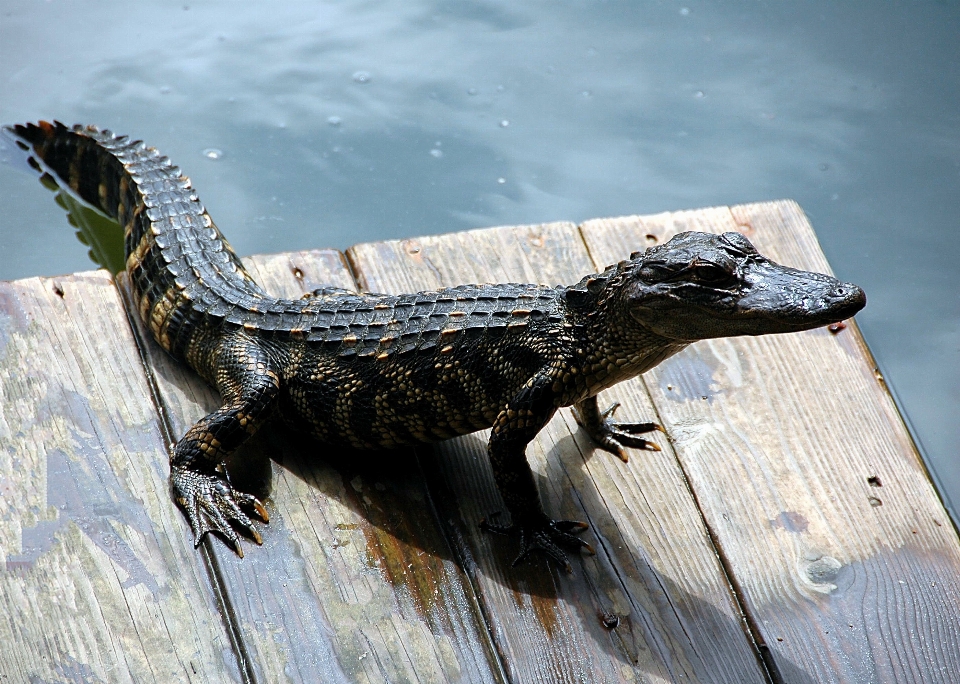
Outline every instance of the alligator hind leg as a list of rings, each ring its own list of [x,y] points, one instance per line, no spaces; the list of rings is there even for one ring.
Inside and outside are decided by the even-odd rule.
[[[243,512],[242,507],[253,509],[266,523],[268,515],[261,502],[252,495],[236,490],[231,486],[222,469],[223,460],[255,432],[264,421],[277,398],[279,387],[279,378],[268,355],[256,341],[241,333],[224,338],[219,344],[216,366],[216,384],[223,400],[223,405],[197,422],[176,444],[171,459],[171,479],[175,498],[187,514],[197,546],[208,531],[215,531],[224,536],[243,557],[240,538],[228,521],[233,520],[246,529],[258,544],[262,541],[249,517]]]

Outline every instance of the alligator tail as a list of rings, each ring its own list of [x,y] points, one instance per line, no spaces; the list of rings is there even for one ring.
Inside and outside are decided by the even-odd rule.
[[[195,329],[215,309],[222,314],[214,318],[222,321],[228,312],[265,295],[248,274],[199,201],[189,181],[169,159],[147,145],[92,126],[65,126],[58,122],[13,126],[14,134],[32,147],[33,155],[83,199],[123,226],[126,264],[139,314],[163,348],[181,358]]]

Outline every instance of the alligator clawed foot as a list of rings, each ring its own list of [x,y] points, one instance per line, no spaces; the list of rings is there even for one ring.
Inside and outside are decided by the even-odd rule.
[[[544,516],[524,523],[507,526],[491,522],[489,518],[499,517],[498,512],[480,521],[480,528],[485,531],[512,536],[519,533],[520,541],[520,552],[511,565],[515,568],[534,552],[541,552],[569,574],[573,571],[562,546],[575,550],[584,550],[590,555],[595,555],[595,550],[591,545],[576,536],[588,529],[589,524],[579,521],[565,520],[553,521]]]
[[[610,418],[620,406],[620,402],[615,402],[600,414],[600,421],[598,426],[591,427],[585,424],[578,412],[574,412],[577,422],[588,431],[596,443],[603,449],[617,456],[625,463],[630,459],[624,447],[629,447],[659,452],[662,448],[655,443],[637,436],[654,431],[666,432],[661,425],[651,422],[635,423],[617,422]]]
[[[265,522],[269,522],[269,516],[263,504],[254,496],[234,489],[223,476],[217,473],[204,473],[181,467],[173,467],[171,479],[176,500],[186,512],[194,537],[195,547],[199,545],[204,535],[211,531],[219,533],[233,546],[237,554],[242,558],[243,554],[240,536],[228,521],[233,520],[252,537],[257,544],[262,544],[262,539],[250,518],[242,511],[241,506],[252,509]]]

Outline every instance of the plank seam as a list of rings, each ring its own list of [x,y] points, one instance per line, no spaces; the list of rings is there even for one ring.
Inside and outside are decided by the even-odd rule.
[[[365,281],[361,264],[356,259],[354,249],[356,245],[352,245],[340,253],[342,259],[354,282],[355,289],[359,291],[362,289]]]
[[[237,665],[243,684],[258,684],[248,650],[244,644],[235,611],[224,589],[224,584],[219,566],[209,548],[209,543],[205,541],[201,555],[203,564],[220,611],[226,633],[237,660]],[[141,367],[144,373],[154,407],[157,413],[164,443],[169,447],[175,440],[166,407],[163,401],[144,346],[147,342],[141,337],[131,313],[134,309],[128,299],[127,289],[114,276],[113,283],[123,305],[123,310],[141,361]],[[168,500],[172,501],[168,492]]]
[[[644,612],[635,599],[628,582],[621,572],[621,568],[614,553],[610,549],[607,543],[605,535],[595,532],[595,540],[602,550],[620,585],[621,589],[638,616]],[[656,580],[675,615],[679,615],[681,611],[676,608],[669,591],[665,588],[658,574]],[[609,505],[601,490],[591,478],[599,498],[607,512],[612,515],[613,508]],[[574,441],[584,467],[585,472],[589,473],[588,458],[581,448],[578,442]],[[694,652],[699,656],[699,652],[685,625],[680,621],[680,628],[688,639]],[[581,509],[586,511],[587,507],[579,490],[574,487],[572,491]],[[669,663],[669,657],[665,657],[662,662]],[[629,662],[629,653],[625,653]],[[671,676],[675,676],[675,672],[671,671]],[[665,654],[658,653],[661,657]],[[571,477],[567,473],[568,480]],[[645,494],[641,493],[645,499]],[[620,638],[621,645],[623,640]]]
[[[418,453],[416,458],[419,470],[425,484],[429,507],[443,539],[456,558],[458,566],[464,575],[470,588],[469,597],[472,612],[482,625],[487,636],[484,645],[488,662],[498,679],[498,684],[514,684],[514,680],[510,678],[506,666],[507,658],[502,646],[496,637],[489,609],[476,576],[477,565],[465,541],[451,520],[445,521],[436,505],[434,492],[442,487],[434,478],[428,477]],[[341,252],[341,256],[348,269],[358,291],[362,291],[367,286],[362,265],[356,256],[354,245]]]
[[[429,477],[423,465],[418,452],[416,461],[425,484],[429,507],[444,539],[457,560],[458,565],[466,578],[470,588],[469,598],[472,611],[484,627],[487,637],[484,646],[491,668],[498,679],[498,684],[517,684],[510,678],[505,664],[508,660],[503,648],[494,631],[490,611],[477,578],[477,564],[467,544],[449,516],[441,516],[435,502],[434,489],[442,489],[443,485],[435,482],[435,478]]]
[[[693,501],[699,518],[710,539],[711,544],[718,559],[727,587],[737,611],[740,615],[742,631],[752,646],[756,658],[769,682],[773,684],[782,684],[783,680],[779,674],[768,648],[758,637],[759,629],[747,611],[745,604],[741,597],[741,590],[732,573],[732,569],[715,533],[707,521],[700,501],[693,489],[688,474],[674,448],[672,438],[667,434],[671,447],[672,457],[678,468],[685,487]],[[652,405],[658,425],[663,423],[659,408],[645,377],[641,375],[639,380]],[[589,243],[584,234],[584,222],[577,225],[578,235],[594,267],[599,269],[597,256],[591,252]]]

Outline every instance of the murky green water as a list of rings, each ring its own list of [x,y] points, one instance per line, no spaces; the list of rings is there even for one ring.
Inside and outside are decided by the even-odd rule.
[[[165,152],[191,176],[206,206],[240,253],[275,252],[493,225],[630,214],[790,197],[807,209],[836,273],[864,286],[871,301],[858,320],[954,506],[960,505],[960,299],[956,280],[960,274],[960,8],[955,2],[879,3],[472,2],[206,3],[192,4],[3,0],[0,4],[0,123],[45,119],[93,123],[142,138]],[[77,271],[93,265],[52,194],[12,165],[0,166],[0,279]]]

